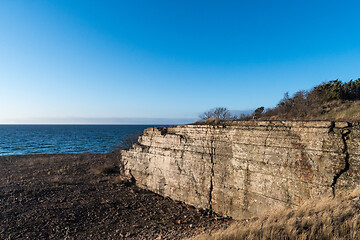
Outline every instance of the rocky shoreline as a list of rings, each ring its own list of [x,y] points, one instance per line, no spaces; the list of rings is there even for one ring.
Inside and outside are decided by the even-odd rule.
[[[150,191],[144,190],[127,181],[113,168],[119,164],[119,155],[114,153],[98,154],[87,154],[61,154],[10,156],[0,157],[0,239],[179,239],[214,230],[228,226],[233,220],[212,214],[205,210],[195,208],[159,195]]]

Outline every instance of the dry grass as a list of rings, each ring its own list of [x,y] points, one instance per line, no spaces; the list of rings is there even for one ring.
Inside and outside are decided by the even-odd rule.
[[[220,120],[217,118],[209,118],[205,120],[204,123],[209,124],[215,124],[215,125],[220,123]]]
[[[320,119],[321,119],[328,120],[326,119],[335,120],[341,120],[356,121],[360,120],[360,101],[350,101],[340,104],[337,105],[339,106],[332,107],[330,111],[320,117]]]
[[[220,119],[216,118],[209,118],[207,119],[202,121],[198,121],[198,120],[193,123],[193,124],[198,125],[217,125],[221,123],[222,121]]]
[[[220,240],[251,239],[272,239],[276,240],[283,239],[360,239],[360,193],[359,189],[346,196],[333,199],[324,199],[307,203],[295,209],[284,209],[269,215],[262,216],[257,219],[244,220],[234,224],[227,229],[222,231],[216,232],[210,235],[205,234],[194,237],[193,240],[203,240],[207,239]]]

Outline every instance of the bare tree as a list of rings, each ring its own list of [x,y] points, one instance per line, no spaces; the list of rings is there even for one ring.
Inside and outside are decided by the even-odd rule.
[[[215,108],[203,113],[199,116],[201,120],[206,120],[210,119],[219,120],[230,120],[234,119],[234,117],[227,108],[223,107],[218,107],[216,108]]]
[[[133,145],[134,144],[138,142],[138,139],[141,134],[140,132],[131,132],[133,133],[129,133],[122,138],[119,144],[117,144],[114,148],[115,151],[122,150],[126,150],[130,149]]]

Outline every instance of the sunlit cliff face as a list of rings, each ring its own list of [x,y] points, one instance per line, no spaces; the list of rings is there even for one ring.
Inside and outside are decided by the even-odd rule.
[[[197,207],[211,209],[217,213],[235,218],[254,215],[280,207],[291,207],[299,205],[309,199],[313,199],[323,196],[331,197],[341,191],[351,189],[360,182],[360,172],[358,168],[360,133],[359,125],[344,122],[312,121],[236,121],[225,124],[213,125],[190,125],[162,128],[151,128],[145,130],[138,144],[128,151],[124,151],[122,156],[128,173],[135,178],[138,185],[174,199],[186,202]]]

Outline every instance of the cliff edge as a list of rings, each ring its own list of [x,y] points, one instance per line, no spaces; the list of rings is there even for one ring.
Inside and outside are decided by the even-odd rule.
[[[217,125],[181,125],[172,127],[154,128],[147,128],[132,149],[122,152],[122,158],[125,165],[126,173],[134,177],[138,186],[148,189],[162,195],[202,208],[210,209],[222,215],[237,218],[252,216],[281,207],[290,207],[297,206],[307,200],[325,196],[332,197],[341,191],[352,191],[360,182],[360,127],[358,123],[321,121],[233,121]]]

